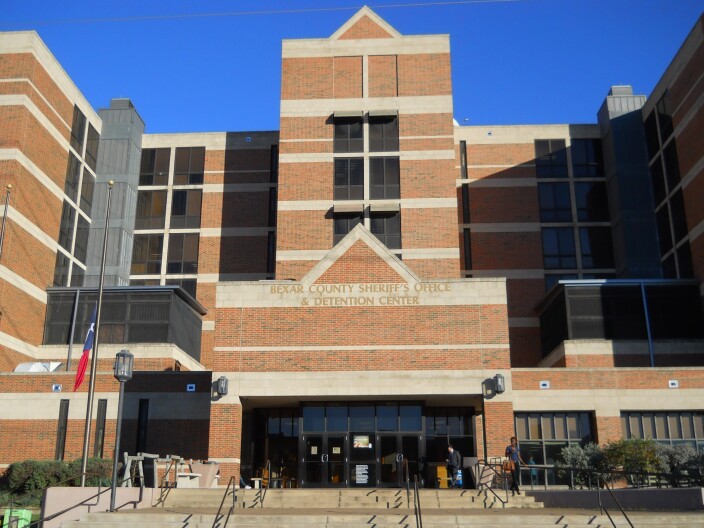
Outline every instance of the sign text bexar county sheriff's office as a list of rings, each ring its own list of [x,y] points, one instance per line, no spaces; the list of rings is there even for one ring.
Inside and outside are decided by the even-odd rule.
[[[441,293],[450,291],[450,283],[418,283],[410,284],[404,283],[327,284],[315,284],[307,286],[299,284],[283,284],[273,285],[269,288],[272,294],[292,294],[298,296],[304,296],[301,301],[301,306],[378,306],[419,305],[419,294],[426,293]]]

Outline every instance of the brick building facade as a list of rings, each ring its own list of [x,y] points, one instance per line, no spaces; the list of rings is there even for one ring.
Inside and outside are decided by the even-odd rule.
[[[117,385],[110,372],[112,354],[127,346],[135,355],[137,374],[127,387],[124,449],[218,461],[224,475],[252,475],[267,462],[298,486],[394,486],[400,484],[402,461],[432,484],[449,441],[467,457],[499,457],[510,436],[517,435],[525,455],[550,465],[562,446],[640,436],[704,448],[704,374],[702,167],[704,19],[699,20],[649,98],[632,94],[630,87],[612,86],[594,124],[466,127],[454,122],[449,36],[404,36],[366,7],[328,38],[283,41],[280,131],[194,134],[143,134],[144,124],[129,100],[114,100],[110,108],[94,112],[34,32],[0,34],[0,121],[0,185],[13,185],[0,264],[0,419],[4,436],[31,441],[1,443],[0,467],[25,458],[73,458],[79,455],[86,388],[70,394],[78,351],[69,362],[66,349],[80,350],[95,299],[96,265],[103,231],[108,181],[112,179],[106,307],[101,323],[93,454],[109,457],[115,428]],[[48,372],[26,374],[18,365],[44,362]],[[215,391],[215,379],[229,379],[227,394]],[[67,346],[75,312],[74,346]],[[506,390],[495,390],[501,376]]]

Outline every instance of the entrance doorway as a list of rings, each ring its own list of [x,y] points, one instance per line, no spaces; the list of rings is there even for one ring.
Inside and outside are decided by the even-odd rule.
[[[303,452],[298,454],[303,467],[301,473],[301,485],[305,487],[338,487],[347,485],[347,463],[348,459],[346,446],[348,442],[348,435],[302,435],[299,445]]]
[[[420,456],[422,441],[422,435],[378,435],[379,453],[379,479],[378,486],[383,487],[398,487],[405,485],[406,477],[412,482],[414,475],[419,475]]]

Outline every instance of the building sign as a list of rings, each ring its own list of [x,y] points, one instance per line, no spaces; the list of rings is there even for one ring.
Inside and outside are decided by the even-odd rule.
[[[369,465],[355,465],[354,470],[353,477],[356,484],[368,484],[369,480]]]
[[[417,282],[412,284],[406,283],[372,283],[350,284],[313,284],[309,285],[297,284],[276,284],[270,286],[270,294],[296,298],[302,306],[393,306],[420,305],[420,296],[424,294],[439,294],[451,292],[450,283],[431,283]]]

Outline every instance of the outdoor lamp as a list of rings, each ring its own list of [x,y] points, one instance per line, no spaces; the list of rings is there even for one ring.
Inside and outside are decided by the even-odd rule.
[[[124,390],[125,382],[129,381],[132,377],[134,356],[128,350],[122,349],[116,356],[114,367],[114,376],[120,383],[116,429],[115,443],[113,461],[113,468],[111,488],[110,509],[111,513],[115,511],[116,490],[117,482],[119,448],[122,420],[123,408]]]
[[[128,381],[132,378],[134,356],[128,351],[124,349],[117,353],[114,368],[114,376],[120,383]]]
[[[505,381],[504,376],[500,374],[496,374],[493,379],[494,383],[494,387],[495,391],[497,394],[501,394],[505,392]]]
[[[216,385],[216,391],[218,395],[224,396],[228,394],[228,379],[224,376],[222,376],[217,380]]]

